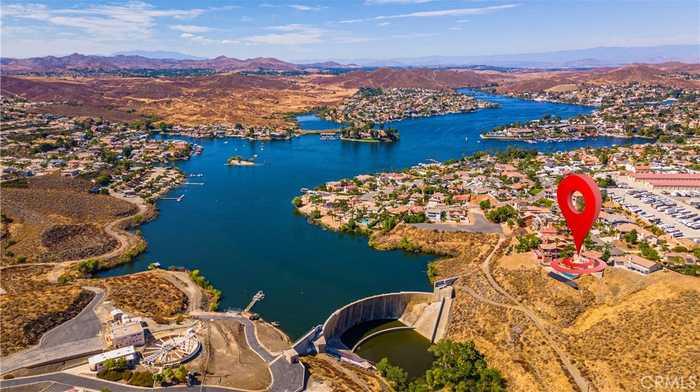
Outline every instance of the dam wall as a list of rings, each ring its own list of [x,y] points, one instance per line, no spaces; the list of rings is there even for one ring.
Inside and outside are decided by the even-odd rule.
[[[337,344],[344,333],[351,328],[362,323],[375,320],[390,319],[400,319],[408,325],[414,324],[427,306],[438,300],[433,292],[398,292],[372,296],[355,301],[335,311],[322,326],[322,336],[326,344],[332,343]]]

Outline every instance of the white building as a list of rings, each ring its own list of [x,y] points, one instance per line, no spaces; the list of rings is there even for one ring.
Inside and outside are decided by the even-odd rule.
[[[140,321],[126,321],[119,323],[113,323],[111,329],[108,339],[110,342],[112,347],[117,348],[129,346],[141,346],[145,344],[145,336],[144,329]]]
[[[100,371],[105,361],[112,359],[113,360],[124,358],[127,362],[127,366],[132,366],[136,364],[136,352],[134,346],[129,346],[106,352],[89,357],[88,360],[89,366],[92,371]]]
[[[640,273],[644,275],[648,275],[661,269],[661,265],[651,260],[646,259],[636,255],[628,255],[613,259],[615,267],[620,267],[628,269],[628,270]]]

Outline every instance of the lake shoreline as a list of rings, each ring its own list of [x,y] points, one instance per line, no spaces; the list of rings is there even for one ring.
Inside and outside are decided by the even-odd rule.
[[[355,299],[389,291],[430,290],[425,266],[436,257],[398,251],[378,251],[371,247],[367,238],[339,233],[330,229],[308,224],[306,218],[290,213],[290,199],[299,193],[299,189],[335,179],[411,166],[429,159],[445,160],[462,156],[469,151],[503,149],[509,145],[502,142],[464,143],[465,136],[476,139],[477,130],[520,119],[537,118],[550,111],[566,117],[586,112],[589,108],[538,103],[498,96],[487,97],[499,100],[500,108],[467,113],[405,120],[391,123],[402,132],[401,143],[348,143],[320,140],[316,138],[295,138],[287,143],[251,141],[235,137],[203,139],[204,153],[176,165],[186,173],[202,173],[204,186],[179,185],[167,195],[185,194],[182,204],[160,198],[156,203],[161,212],[159,218],[140,227],[149,248],[131,263],[99,274],[103,276],[115,276],[143,270],[152,262],[201,270],[223,294],[221,309],[242,307],[261,288],[268,296],[255,308],[265,319],[279,321],[283,330],[291,337],[301,336],[314,323],[323,320],[335,309]],[[258,154],[259,167],[255,170],[230,170],[220,164],[233,154],[251,156]],[[614,139],[601,139],[577,144],[560,143],[557,147],[550,143],[523,146],[550,151],[574,148],[578,145],[608,145],[625,142]],[[328,128],[328,122],[307,119],[299,122],[303,132],[319,132]],[[184,220],[201,228],[184,238],[178,229]],[[343,282],[330,292],[319,283],[328,281]],[[349,264],[359,271],[374,271],[371,278],[361,273],[346,273]],[[244,280],[228,278],[243,274],[253,278]],[[309,295],[317,299],[309,306]],[[297,260],[309,260],[303,266]]]

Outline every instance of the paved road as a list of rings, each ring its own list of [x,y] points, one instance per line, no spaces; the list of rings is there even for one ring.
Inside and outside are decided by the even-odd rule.
[[[96,292],[95,296],[87,306],[75,317],[45,333],[37,346],[28,349],[8,356],[0,362],[0,373],[10,372],[19,368],[35,366],[40,364],[78,357],[102,351],[103,344],[99,334],[101,325],[94,312],[95,307],[103,300],[104,293],[101,289],[87,288]]]
[[[289,363],[280,355],[276,356],[268,352],[259,342],[255,334],[255,327],[252,321],[235,313],[221,313],[199,312],[193,312],[194,317],[205,320],[212,319],[221,319],[234,320],[240,322],[244,327],[244,332],[247,344],[256,353],[269,365],[272,375],[272,384],[268,390],[271,392],[295,392],[303,390],[305,377],[305,367],[300,363]]]
[[[39,348],[47,348],[57,346],[64,343],[73,342],[96,337],[99,333],[101,328],[101,323],[94,311],[95,307],[101,302],[104,296],[104,291],[100,289],[89,288],[84,287],[97,293],[92,300],[77,316],[70,320],[45,333],[40,340]]]
[[[69,385],[98,391],[103,388],[107,388],[113,392],[143,392],[146,390],[150,391],[167,392],[175,391],[194,392],[206,391],[215,392],[248,392],[246,391],[229,388],[213,387],[206,386],[178,387],[147,388],[137,387],[92,378],[84,377],[66,373],[52,373],[42,375],[6,380],[0,380],[0,389],[3,390],[7,388],[22,386],[42,382],[54,382],[65,385]]]

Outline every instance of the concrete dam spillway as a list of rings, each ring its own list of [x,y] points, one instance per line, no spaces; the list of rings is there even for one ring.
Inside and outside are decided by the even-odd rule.
[[[318,335],[313,343],[316,352],[349,352],[352,348],[346,347],[341,338],[348,330],[360,324],[378,320],[399,320],[409,328],[413,329],[431,342],[441,339],[445,334],[448,322],[453,293],[453,287],[445,287],[431,292],[402,292],[382,294],[368,297],[353,302],[335,311],[318,330]]]

